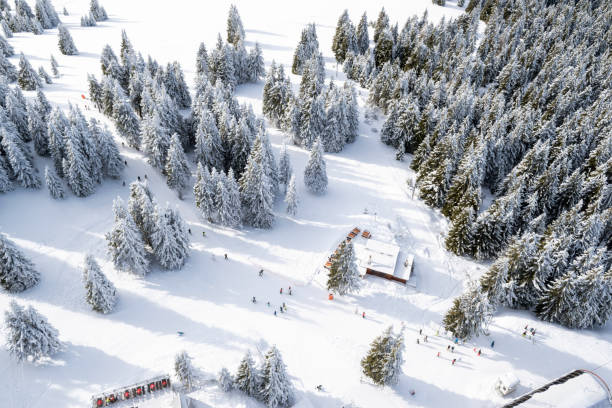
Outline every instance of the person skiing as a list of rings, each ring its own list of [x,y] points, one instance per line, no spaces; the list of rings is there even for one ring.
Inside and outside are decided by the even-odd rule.
[[[365,312],[366,311],[362,312],[362,318],[366,319],[365,318]]]
[[[437,352],[437,357],[440,357],[440,352]]]
[[[276,309],[274,312],[274,316],[278,316],[277,315]]]
[[[418,337],[416,340],[416,344],[420,344]]]
[[[226,252],[224,255],[226,261],[227,259],[228,261],[228,256]]]
[[[419,329],[419,335],[423,334],[422,333],[422,329]]]
[[[459,338],[455,337],[454,342],[456,344],[458,344],[458,339]]]
[[[267,305],[269,307],[270,307],[270,303],[268,300]]]
[[[427,342],[428,337],[429,336],[425,335],[424,340],[424,342]]]
[[[479,349],[477,355],[480,356],[481,354],[481,349]]]
[[[263,273],[264,271],[262,268],[259,272],[259,277],[263,277]]]
[[[189,227],[188,232],[191,236],[192,232],[190,228]]]
[[[456,361],[456,359],[453,359],[452,361],[452,365],[454,365]]]
[[[451,348],[451,352],[454,353],[454,348],[456,347],[452,346]]]
[[[256,303],[256,298],[254,295],[252,298],[252,303]]]
[[[292,290],[290,286],[289,285],[288,291],[289,295],[292,295]]]
[[[139,176],[137,176],[138,181],[141,181],[141,177]]]
[[[281,286],[280,291],[281,296],[283,293],[283,289]]]
[[[205,231],[202,231],[202,234],[203,238],[207,238],[206,237]]]
[[[491,348],[494,348],[495,342],[494,340],[493,340],[490,345]]]
[[[126,184],[125,181],[124,180],[122,184],[125,188]]]
[[[284,313],[283,308],[281,307],[279,308],[281,313]]]

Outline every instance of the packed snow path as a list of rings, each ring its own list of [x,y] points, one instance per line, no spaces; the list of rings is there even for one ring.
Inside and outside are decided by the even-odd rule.
[[[279,347],[297,390],[297,407],[336,407],[352,403],[360,407],[446,406],[468,407],[497,406],[502,400],[491,388],[498,375],[514,369],[523,382],[517,395],[575,368],[593,368],[612,359],[612,329],[572,331],[538,321],[527,312],[501,311],[490,328],[491,336],[447,352],[451,339],[436,336],[442,316],[468,276],[477,277],[487,267],[449,254],[440,246],[446,220],[417,200],[412,198],[405,180],[414,176],[406,162],[393,161],[394,152],[377,140],[382,120],[368,124],[363,121],[366,90],[360,90],[361,121],[360,138],[340,153],[326,155],[329,183],[328,194],[318,198],[305,192],[302,175],[309,154],[299,147],[288,146],[301,200],[296,217],[285,217],[283,202],[277,201],[277,221],[272,231],[225,229],[200,221],[190,193],[181,202],[166,186],[164,178],[149,166],[141,153],[124,147],[121,151],[128,163],[122,179],[128,183],[146,175],[158,202],[175,204],[193,232],[191,257],[182,271],[174,272],[155,271],[142,280],[114,271],[106,255],[104,235],[112,227],[112,200],[119,194],[126,200],[129,192],[120,181],[106,181],[92,197],[52,201],[46,190],[32,191],[19,190],[0,196],[0,231],[7,233],[36,264],[42,275],[41,284],[19,296],[0,293],[0,311],[5,311],[11,298],[35,306],[58,329],[67,349],[53,361],[40,366],[16,364],[3,349],[0,353],[0,407],[83,407],[94,393],[172,370],[174,354],[185,348],[208,379],[225,366],[233,373],[245,351],[250,348],[257,359],[272,343]],[[62,77],[43,90],[53,103],[87,104],[79,96],[86,91],[86,72],[99,74],[99,54],[107,42],[118,52],[121,28],[125,29],[136,49],[164,63],[178,59],[192,85],[197,45],[203,40],[211,50],[219,31],[224,37],[228,2],[207,3],[205,11],[186,1],[182,7],[169,7],[163,2],[102,1],[111,19],[92,28],[80,28],[77,23],[88,7],[86,1],[55,1],[58,10],[66,5],[71,14],[64,17],[81,55],[68,58],[57,53],[56,30],[47,30],[41,37],[19,32],[9,42],[37,65],[47,65],[50,51],[57,57]],[[288,66],[303,25],[315,20],[321,48],[327,61],[327,77],[337,78],[330,47],[336,20],[345,6],[355,21],[365,10],[372,21],[382,4],[347,2],[266,3],[244,2],[236,2],[246,29],[247,48],[260,41],[267,66],[273,59]],[[337,238],[355,226],[370,230],[377,239],[395,241],[406,252],[415,253],[416,290],[369,277],[360,295],[327,300],[323,276],[315,275]],[[397,387],[381,389],[360,381],[360,362],[372,339],[391,323],[398,329],[404,321],[406,345],[404,372]],[[84,300],[80,268],[85,252],[92,252],[118,289],[120,298],[116,311],[106,317],[92,312]],[[461,12],[452,6],[442,9],[425,0],[414,5],[392,0],[383,4],[390,15],[401,20],[427,8],[432,19]],[[246,407],[260,404],[237,394],[225,395],[208,382],[195,396],[214,407]],[[237,89],[239,101],[252,103],[258,116],[261,112],[262,82]],[[520,335],[525,324],[539,328],[535,344]],[[271,140],[277,154],[285,134],[270,127]],[[608,365],[597,372],[612,382],[612,369]],[[428,343],[415,344],[421,328],[428,337]],[[272,314],[285,301],[289,312]],[[292,296],[278,292],[292,286]],[[37,158],[37,166],[42,170],[46,161]],[[478,357],[472,348],[484,350]],[[325,392],[314,390],[321,383]],[[100,116],[90,109],[85,114]]]

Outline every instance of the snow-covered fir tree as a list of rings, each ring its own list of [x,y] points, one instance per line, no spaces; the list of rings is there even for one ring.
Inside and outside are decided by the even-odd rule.
[[[108,252],[116,268],[123,271],[131,272],[137,275],[145,275],[149,270],[149,263],[145,246],[141,234],[130,213],[126,211],[122,199],[118,198],[114,201],[113,208],[115,215],[115,223],[111,231],[106,234]]]
[[[274,198],[270,181],[266,173],[264,165],[264,156],[261,148],[259,149],[253,149],[247,163],[244,171],[240,179],[240,197],[242,205],[243,219],[246,224],[258,228],[271,228],[274,222],[274,214],[272,209]]]
[[[156,228],[157,219],[156,214],[156,204],[153,195],[146,182],[135,181],[129,185],[130,195],[128,202],[128,210],[134,222],[139,229],[142,237],[145,243],[153,247],[152,240],[152,236]]]
[[[224,155],[223,146],[220,138],[219,131],[215,122],[213,114],[208,109],[204,109],[201,114],[198,126],[196,130],[194,156],[196,162],[202,163],[209,168],[223,169],[224,165]]]
[[[96,176],[92,171],[92,163],[86,153],[79,134],[79,131],[75,125],[66,128],[65,155],[62,161],[62,172],[69,186],[74,194],[79,197],[85,197],[91,195],[95,190]]]
[[[285,202],[287,205],[286,212],[291,215],[295,216],[297,213],[297,209],[299,201],[296,188],[295,175],[291,175],[291,177],[287,187],[285,198]]]
[[[124,161],[121,156],[112,134],[105,125],[102,129],[93,117],[89,123],[89,129],[91,134],[97,145],[97,151],[101,160],[102,166],[102,171],[105,176],[116,179],[119,178],[125,167]]]
[[[140,135],[140,122],[132,107],[130,102],[125,93],[117,81],[115,81],[113,90],[112,115],[118,132],[127,142],[129,146],[136,148],[140,147],[141,140]]]
[[[47,84],[52,84],[53,82],[51,77],[46,71],[43,67],[44,66],[39,66],[38,70],[38,74],[41,79]]]
[[[217,217],[215,199],[216,185],[213,184],[214,180],[211,175],[206,166],[203,166],[201,162],[198,162],[195,178],[196,180],[193,188],[196,207],[200,209],[201,215],[210,222],[215,222]]]
[[[149,164],[158,169],[164,169],[166,162],[170,141],[170,135],[167,129],[161,125],[161,122],[158,111],[155,109],[152,113],[145,116],[141,122],[140,129],[141,150],[147,155],[147,160]]]
[[[96,20],[92,13],[91,12],[81,17],[80,21],[80,25],[83,27],[91,27],[96,26]]]
[[[169,187],[178,191],[180,196],[182,191],[187,187],[190,176],[190,171],[184,151],[178,135],[176,133],[172,135],[168,152],[165,168],[167,179],[167,184]]]
[[[367,354],[361,361],[361,365],[363,374],[370,378],[375,384],[383,386],[396,384],[402,371],[401,366],[403,362],[403,352],[404,342],[402,333],[394,334],[392,326],[390,326],[381,335],[374,339]]]
[[[276,127],[280,127],[287,113],[288,108],[293,95],[289,78],[285,74],[283,65],[277,66],[273,60],[267,75],[263,91],[262,109],[264,114]]]
[[[27,107],[28,125],[28,130],[34,143],[34,149],[39,156],[49,156],[48,128],[36,107],[33,103],[28,103]]]
[[[198,77],[203,76],[208,76],[209,71],[208,62],[208,55],[206,47],[204,43],[205,42],[201,42],[198,49],[196,61],[196,73]]]
[[[115,287],[111,281],[105,276],[97,262],[93,256],[89,254],[85,256],[83,271],[83,280],[85,291],[85,299],[94,311],[106,314],[112,312],[117,302],[118,298]]]
[[[54,76],[54,77],[58,78],[60,74],[59,73],[59,66],[56,60],[52,54],[50,57],[50,59],[51,71]]]
[[[8,169],[7,171],[8,165],[4,163],[4,158],[0,159],[0,193],[5,193],[12,190],[14,188],[9,176]]]
[[[254,46],[249,53],[247,60],[247,75],[245,79],[245,83],[248,79],[249,82],[256,82],[265,76],[265,66],[261,47],[257,41]]]
[[[0,52],[6,57],[10,57],[14,55],[14,49],[8,42],[4,37],[0,36]]]
[[[355,256],[353,244],[343,241],[340,245],[331,266],[328,276],[327,289],[341,295],[358,292],[361,285],[361,277],[358,270]]]
[[[108,19],[108,17],[105,9],[99,4],[98,0],[90,0],[90,11],[91,13],[97,21],[104,21]]]
[[[0,74],[4,77],[7,82],[12,83],[18,79],[18,74],[17,70],[13,64],[9,61],[7,57],[0,52]]]
[[[5,311],[6,342],[9,353],[20,362],[29,360],[35,362],[43,358],[52,356],[63,349],[63,345],[59,339],[59,333],[48,321],[44,316],[31,306],[25,308],[13,301],[9,305],[9,309]]]
[[[176,378],[180,381],[179,382],[186,391],[190,391],[194,387],[196,380],[195,370],[194,369],[191,362],[192,359],[186,351],[183,351],[175,355],[175,361],[174,366]]]
[[[168,63],[164,75],[163,79],[167,92],[174,100],[179,108],[184,109],[191,107],[191,99],[181,66],[176,60],[172,64]]]
[[[278,168],[278,183],[287,186],[291,178],[293,172],[290,160],[290,157],[288,153],[287,148],[285,143],[283,143],[280,153]]]
[[[28,126],[27,103],[20,88],[16,87],[6,94],[5,103],[4,107],[9,120],[14,124],[16,130],[22,141],[28,142],[33,138],[29,131]]]
[[[28,148],[15,132],[7,130],[5,126],[5,128],[0,129],[0,143],[6,154],[7,161],[10,166],[11,173],[20,185],[27,188],[39,188],[41,182],[36,174],[29,155]]]
[[[494,307],[483,293],[479,285],[470,281],[468,291],[463,294],[454,300],[452,306],[444,317],[443,324],[446,330],[452,333],[454,337],[464,340],[477,336],[486,332],[487,327],[492,318]]]
[[[2,20],[0,23],[1,26],[4,34],[6,38],[11,38],[13,37],[13,33],[6,20]]]
[[[20,56],[19,65],[18,76],[17,81],[21,89],[30,91],[42,86],[42,82],[40,78],[36,72],[32,67],[29,62],[25,57],[22,52]]]
[[[304,183],[309,191],[315,194],[323,194],[327,189],[328,181],[326,171],[326,164],[323,155],[323,151],[320,139],[317,139],[310,153],[310,157],[304,172]]]
[[[50,169],[47,165],[45,168],[45,180],[47,188],[51,197],[55,199],[59,199],[64,198],[64,189],[61,182],[60,178],[56,175],[54,171]]]
[[[0,285],[6,290],[11,293],[16,293],[21,292],[34,286],[40,281],[40,273],[35,268],[34,264],[20,251],[16,247],[4,234],[0,234]]]
[[[35,14],[36,18],[40,23],[44,29],[49,29],[54,28],[60,23],[59,18],[53,6],[49,0],[37,0],[35,6]]]
[[[68,30],[64,25],[60,24],[58,27],[58,43],[60,52],[64,55],[77,55],[78,51]]]
[[[357,28],[357,47],[359,54],[363,55],[366,54],[369,48],[369,41],[368,26],[367,15],[365,11],[361,18]]]
[[[292,68],[292,74],[302,74],[303,68],[307,61],[311,59],[312,56],[318,54],[319,50],[319,45],[316,31],[316,27],[314,23],[306,25],[308,26],[302,30],[301,38],[294,53]]]
[[[155,211],[155,226],[151,238],[151,242],[155,258],[165,269],[180,269],[184,264],[189,254],[189,240],[186,226],[183,220],[180,216],[177,210],[171,208],[167,205],[164,209],[157,207]]]
[[[261,373],[260,391],[259,394],[266,405],[271,408],[289,407],[292,404],[294,397],[293,387],[290,381],[280,352],[274,344],[266,354]]]
[[[227,392],[231,391],[234,387],[234,380],[232,376],[227,368],[223,367],[220,371],[217,377],[217,381],[221,390],[225,392]]]
[[[237,9],[235,5],[231,5],[228,15],[227,24],[227,42],[235,46],[242,40],[245,38],[245,34],[243,26]]]
[[[234,377],[234,387],[249,396],[255,397],[259,397],[260,383],[260,375],[251,356],[250,350],[247,352],[240,363],[237,371]]]

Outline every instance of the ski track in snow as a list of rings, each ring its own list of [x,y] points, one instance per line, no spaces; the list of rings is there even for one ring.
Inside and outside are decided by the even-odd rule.
[[[142,280],[114,270],[106,255],[104,235],[112,227],[112,201],[118,194],[127,202],[128,188],[113,180],[105,180],[93,196],[82,199],[70,195],[63,201],[52,201],[44,187],[39,192],[20,189],[0,196],[0,228],[35,262],[43,277],[38,286],[18,296],[0,292],[0,313],[7,309],[10,299],[36,307],[58,329],[67,349],[45,363],[19,365],[10,359],[0,339],[0,407],[84,407],[94,393],[172,371],[174,354],[184,349],[194,357],[193,362],[210,381],[223,366],[234,372],[245,351],[250,349],[257,360],[272,343],[278,345],[296,388],[297,407],[496,407],[504,400],[491,389],[497,376],[513,369],[521,379],[520,393],[576,368],[594,368],[612,359],[612,328],[574,331],[540,321],[526,311],[499,310],[490,328],[490,337],[482,337],[456,349],[454,356],[445,351],[451,339],[434,335],[453,297],[460,294],[467,275],[476,280],[488,265],[453,256],[444,250],[442,236],[447,227],[443,216],[410,196],[405,180],[415,176],[406,162],[394,162],[394,151],[378,141],[383,118],[366,125],[362,118],[367,91],[359,89],[361,118],[360,137],[339,154],[326,154],[330,190],[322,198],[308,194],[303,185],[303,171],[309,153],[288,143],[300,199],[297,217],[286,217],[282,200],[276,202],[277,219],[273,230],[231,230],[200,220],[189,191],[181,202],[166,186],[163,176],[149,166],[141,153],[118,144],[128,164],[122,179],[129,183],[145,173],[158,202],[175,204],[193,232],[191,256],[182,271],[154,271]],[[78,26],[88,7],[88,0],[53,1],[58,11],[65,5],[71,14],[61,17],[71,32],[81,55],[68,58],[57,51],[56,30],[47,30],[41,36],[18,32],[9,42],[28,57],[35,69],[41,64],[48,70],[50,52],[57,58],[63,76],[43,89],[51,102],[67,107],[69,102],[85,108],[80,96],[87,91],[86,73],[100,77],[99,54],[107,42],[118,55],[121,29],[125,29],[135,49],[164,63],[179,60],[189,85],[193,84],[196,49],[203,40],[210,52],[220,31],[225,38],[225,24],[230,2],[205,3],[193,1],[157,2],[101,0],[111,19],[88,29]],[[235,1],[245,27],[247,48],[260,41],[267,67],[274,60],[288,68],[303,25],[315,21],[328,76],[341,83],[330,48],[337,18],[346,6],[354,23],[367,10],[369,21],[375,20],[381,6],[402,25],[407,17],[428,10],[431,19],[456,16],[461,12],[451,1],[446,8],[433,6],[429,0],[369,2],[364,0],[335,2],[313,1],[298,3],[277,0],[264,3]],[[327,300],[324,275],[317,272],[339,238],[355,226],[370,230],[376,239],[398,241],[405,253],[414,252],[416,290],[368,277],[360,294]],[[404,329],[406,343],[404,372],[397,387],[382,389],[360,381],[360,361],[373,338],[389,325]],[[80,265],[86,252],[91,252],[117,287],[120,298],[116,311],[106,316],[93,313],[83,299]],[[208,380],[192,395],[210,407],[262,407],[259,403],[235,392],[226,394]],[[260,117],[263,82],[238,87],[236,94],[240,102],[249,102]],[[276,129],[268,128],[276,155],[287,135]],[[535,345],[519,335],[526,323],[539,329]],[[612,368],[609,364],[596,372],[612,383]],[[271,311],[286,301],[289,311],[274,318]],[[429,343],[415,344],[420,327],[429,337]],[[91,109],[83,112],[111,125],[110,121]],[[294,287],[293,296],[279,295],[279,287]],[[40,173],[50,159],[35,159]],[[482,348],[484,356],[476,357],[471,348]],[[355,308],[366,312],[366,320],[353,312]],[[461,359],[453,368],[449,361],[454,357]],[[314,391],[317,384],[323,384],[325,392]],[[496,340],[495,350],[488,347],[491,338]],[[291,75],[294,88],[301,78]],[[260,268],[265,270],[263,278],[256,276]]]

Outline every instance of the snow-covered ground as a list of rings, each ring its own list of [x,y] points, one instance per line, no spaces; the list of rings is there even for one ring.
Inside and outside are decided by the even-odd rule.
[[[83,199],[70,196],[61,202],[52,200],[45,189],[34,191],[19,190],[0,196],[0,228],[34,261],[43,277],[39,285],[18,296],[0,292],[0,313],[7,309],[10,299],[35,306],[59,331],[67,349],[45,365],[17,364],[4,349],[0,353],[0,407],[84,407],[95,393],[172,371],[174,354],[187,349],[205,378],[213,378],[223,365],[234,371],[245,351],[250,349],[258,359],[272,343],[280,348],[297,392],[297,407],[407,407],[467,407],[498,406],[503,400],[491,388],[498,375],[514,370],[522,382],[515,396],[575,368],[596,369],[600,376],[612,383],[612,328],[576,331],[539,321],[527,311],[500,310],[490,326],[490,335],[456,347],[453,355],[445,350],[451,340],[442,336],[441,318],[468,278],[477,278],[488,266],[451,255],[442,248],[446,219],[411,196],[406,180],[415,176],[406,163],[393,160],[394,151],[377,140],[382,120],[368,124],[362,118],[359,139],[338,154],[326,154],[329,183],[328,194],[318,198],[305,192],[302,176],[308,152],[291,145],[289,149],[301,199],[297,217],[286,217],[282,201],[276,203],[277,220],[273,230],[232,230],[205,223],[198,216],[191,192],[180,202],[159,173],[146,164],[143,154],[128,148],[121,149],[128,163],[123,179],[128,183],[145,174],[158,201],[175,204],[193,232],[191,258],[182,270],[175,272],[154,271],[142,280],[114,270],[106,256],[104,235],[112,226],[111,202],[118,194],[127,200],[128,190],[120,181],[106,181],[93,196]],[[19,32],[9,41],[18,52],[24,52],[34,67],[48,66],[51,52],[58,60],[62,77],[43,89],[52,103],[85,105],[80,95],[87,92],[86,73],[100,73],[99,54],[107,42],[118,52],[121,29],[125,29],[135,49],[164,63],[179,60],[191,85],[193,81],[196,49],[202,40],[212,50],[218,31],[225,37],[226,17],[230,2],[101,0],[111,19],[95,27],[81,28],[78,19],[87,12],[88,0],[56,1],[58,11],[65,5],[71,15],[61,17],[70,30],[81,55],[68,57],[57,52],[57,30],[47,30],[41,37]],[[451,1],[444,9],[427,0],[370,2],[313,0],[305,2],[273,1],[263,2],[235,1],[246,30],[247,48],[260,42],[267,66],[272,60],[289,65],[303,25],[315,21],[329,77],[336,77],[336,66],[330,47],[338,15],[347,7],[354,23],[365,10],[373,21],[382,5],[401,26],[408,16],[428,10],[431,20],[462,13]],[[397,243],[403,252],[415,254],[415,289],[368,277],[360,294],[328,300],[320,267],[340,237],[356,226],[370,230],[376,239]],[[404,373],[396,387],[382,389],[361,381],[359,363],[371,340],[392,324],[399,330],[403,323],[406,342]],[[84,300],[79,267],[86,252],[93,253],[119,290],[120,302],[115,312],[106,316],[92,312]],[[237,393],[225,394],[209,382],[191,396],[212,407],[256,407],[260,404]],[[250,102],[260,116],[263,82],[239,87],[236,93],[241,102]],[[286,134],[269,128],[274,149],[277,153]],[[538,329],[535,344],[521,336],[525,324]],[[289,312],[275,317],[266,302],[276,308],[285,301]],[[420,329],[428,336],[428,343],[415,344]],[[359,90],[359,102],[363,112],[368,91]],[[291,286],[293,295],[279,294],[279,288]],[[45,161],[37,157],[38,168],[44,168]],[[324,393],[314,390],[317,384],[324,385]],[[261,279],[257,273],[262,267],[265,271]],[[484,353],[477,357],[474,346]]]

